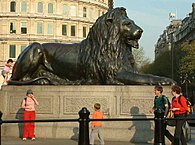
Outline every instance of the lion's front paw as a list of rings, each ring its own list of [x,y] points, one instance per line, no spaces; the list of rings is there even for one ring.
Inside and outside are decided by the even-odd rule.
[[[124,83],[117,81],[119,80],[110,79],[106,81],[106,84],[111,85],[124,85]]]
[[[166,77],[162,77],[156,76],[155,77],[150,80],[152,81],[150,81],[153,86],[154,83],[154,85],[158,84],[159,85],[173,85],[178,83],[172,79]]]

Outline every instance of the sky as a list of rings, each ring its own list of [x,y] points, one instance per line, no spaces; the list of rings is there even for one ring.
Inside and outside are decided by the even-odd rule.
[[[146,58],[147,57],[152,61],[154,60],[154,56],[155,44],[156,44],[159,37],[170,23],[169,14],[171,12],[176,13],[176,18],[179,19],[183,20],[188,14],[192,12],[192,3],[195,3],[195,0],[114,0],[114,7],[125,7],[129,18],[133,20],[136,24],[142,28],[144,32],[143,33],[141,38],[139,41],[139,47],[143,47]]]

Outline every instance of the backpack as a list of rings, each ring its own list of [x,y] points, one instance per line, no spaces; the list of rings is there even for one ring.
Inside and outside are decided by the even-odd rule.
[[[168,98],[169,97],[167,97],[164,95],[162,95],[162,98],[166,98],[168,103],[168,110],[172,109],[171,108],[171,104]],[[162,99],[163,103],[164,105],[164,99]]]
[[[193,111],[193,107],[190,101],[186,99],[187,108],[186,113],[188,115],[190,115]],[[181,94],[178,99],[178,101],[182,107],[181,98]]]
[[[193,110],[193,107],[190,101],[188,99],[187,101],[187,115],[188,115],[192,114]]]

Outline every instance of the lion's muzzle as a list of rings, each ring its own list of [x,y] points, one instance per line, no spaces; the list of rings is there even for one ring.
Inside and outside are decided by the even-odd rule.
[[[138,40],[141,38],[143,31],[140,27],[135,24],[134,21],[128,18],[125,18],[122,23],[122,29],[124,34],[124,38],[126,38],[126,43],[132,47],[137,48],[139,47]]]
[[[139,45],[138,40],[140,39],[143,32],[143,30],[139,27],[137,25],[137,29],[134,31],[133,36],[134,39],[132,40],[130,40],[131,46],[135,48],[139,48]]]
[[[135,39],[140,39],[143,32],[143,30],[139,27],[134,31],[133,35]]]
[[[128,33],[130,34],[127,38],[127,44],[128,44],[134,48],[139,48],[139,45],[138,40],[140,39],[143,32],[143,31],[140,27],[136,26],[136,28],[134,28]]]

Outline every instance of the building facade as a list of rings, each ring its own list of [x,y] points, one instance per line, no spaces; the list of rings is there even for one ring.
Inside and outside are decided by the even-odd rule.
[[[37,42],[42,43],[47,42],[70,43],[74,43],[79,42],[86,38],[89,31],[91,27],[98,17],[107,12],[109,6],[113,6],[113,1],[103,0],[0,0],[1,5],[0,6],[0,70],[8,59],[11,58],[15,61],[19,55],[27,46],[33,42]]]
[[[192,11],[187,17],[182,20],[172,19],[171,23],[170,24],[159,38],[155,46],[155,59],[162,53],[166,51],[171,51],[172,46],[174,45],[175,47],[178,46],[180,46],[183,42],[188,41],[190,41],[195,40],[195,3],[193,3],[192,6]],[[180,47],[176,47],[178,48]]]
[[[165,51],[169,51],[171,50],[172,42],[174,38],[173,39],[173,35],[177,29],[181,26],[182,22],[183,21],[179,20],[173,19],[170,24],[170,25],[166,27],[166,30],[164,30],[162,36],[161,34],[155,46],[155,59],[161,54],[165,52]]]

